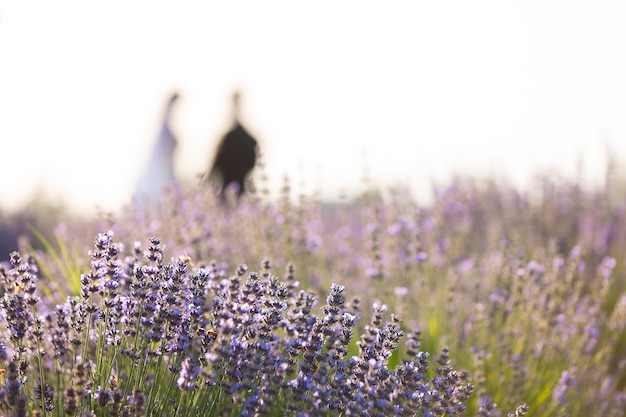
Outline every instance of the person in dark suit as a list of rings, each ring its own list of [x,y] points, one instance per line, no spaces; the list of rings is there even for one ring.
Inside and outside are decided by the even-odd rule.
[[[246,192],[246,179],[254,167],[257,159],[257,140],[245,129],[240,120],[239,108],[240,102],[240,94],[237,90],[233,95],[233,123],[231,128],[223,137],[219,145],[211,168],[208,175],[208,179],[217,183],[220,187],[220,196],[224,201],[226,191],[230,186],[235,186],[238,199]]]

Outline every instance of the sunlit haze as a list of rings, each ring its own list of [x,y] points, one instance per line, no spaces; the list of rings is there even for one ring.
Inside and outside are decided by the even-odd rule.
[[[613,1],[392,1],[213,1],[209,2],[99,1],[0,1],[0,207],[13,210],[39,193],[89,214],[99,208],[113,211],[128,202],[160,128],[164,106],[173,90],[181,94],[171,122],[178,139],[175,160],[176,176],[191,185],[207,169],[220,136],[230,124],[230,93],[237,88],[242,92],[242,120],[260,143],[273,191],[287,174],[296,189],[319,190],[327,199],[360,191],[366,175],[376,186],[405,185],[426,200],[433,180],[442,181],[454,174],[503,177],[522,187],[538,170],[555,169],[566,176],[575,176],[581,160],[583,179],[591,183],[603,177],[607,150],[618,156],[626,150],[626,3]]]

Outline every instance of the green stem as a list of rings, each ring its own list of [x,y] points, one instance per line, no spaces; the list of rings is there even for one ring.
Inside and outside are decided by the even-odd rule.
[[[41,340],[40,336],[36,336],[37,353],[36,354],[38,367],[39,369],[40,389],[41,409],[45,417],[47,415],[47,411],[45,405],[45,384],[43,364],[41,354],[42,351],[41,346]],[[33,304],[31,307],[31,312],[33,317],[36,317],[36,312],[35,307]],[[41,330],[42,329],[36,329]]]

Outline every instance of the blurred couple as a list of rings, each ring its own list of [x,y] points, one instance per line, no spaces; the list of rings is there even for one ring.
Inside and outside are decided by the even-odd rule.
[[[240,107],[241,95],[239,91],[235,91],[232,95],[232,116],[231,127],[222,137],[208,170],[203,176],[203,181],[217,186],[221,201],[225,203],[228,190],[233,189],[238,199],[246,193],[246,182],[257,161],[258,142],[242,124],[240,116]],[[146,200],[158,201],[166,189],[177,182],[174,170],[174,156],[177,143],[177,139],[171,128],[172,111],[180,96],[176,91],[170,97],[166,104],[164,113],[162,117],[162,127],[133,194],[133,201],[138,204]]]

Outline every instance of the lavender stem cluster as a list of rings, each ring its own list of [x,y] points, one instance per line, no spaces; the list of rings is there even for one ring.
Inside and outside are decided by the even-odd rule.
[[[114,242],[112,232],[99,233],[89,254],[91,268],[81,276],[80,294],[54,306],[48,300],[38,313],[33,306],[39,305],[36,265],[14,252],[9,269],[0,269],[2,322],[1,368],[4,373],[0,393],[1,415],[108,415],[115,416],[170,415],[192,416],[209,415],[307,415],[409,416],[463,415],[473,389],[466,373],[452,369],[447,349],[442,350],[431,367],[428,354],[420,350],[419,335],[409,332],[405,357],[393,368],[389,361],[405,336],[399,316],[387,316],[387,306],[376,303],[371,321],[358,330],[361,314],[358,301],[346,302],[344,285],[332,284],[324,306],[317,306],[318,295],[299,289],[293,263],[286,266],[284,277],[275,276],[269,259],[262,260],[260,272],[251,271],[241,263],[231,275],[216,262],[194,266],[191,258],[183,255],[166,262],[161,239],[151,238],[145,251],[136,241],[130,254],[124,254],[124,244]]]

